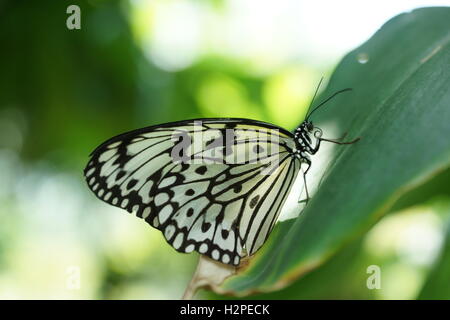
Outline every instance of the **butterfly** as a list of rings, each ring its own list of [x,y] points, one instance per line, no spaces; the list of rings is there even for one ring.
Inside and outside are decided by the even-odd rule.
[[[277,220],[279,214],[302,165],[307,165],[303,173],[307,203],[309,196],[306,186],[306,175],[311,165],[310,156],[318,151],[322,140],[339,144],[352,144],[360,138],[347,142],[323,138],[321,129],[313,125],[310,116],[326,102],[348,88],[335,93],[312,110],[294,133],[273,124],[249,119],[235,118],[206,118],[180,121],[151,126],[124,133],[105,141],[92,152],[84,173],[89,188],[100,199],[112,205],[134,213],[153,227],[160,230],[168,243],[179,252],[187,253],[196,251],[224,264],[238,266],[243,257],[252,255],[265,243]]]

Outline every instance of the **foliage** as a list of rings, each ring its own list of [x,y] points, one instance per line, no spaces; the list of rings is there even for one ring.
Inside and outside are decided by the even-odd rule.
[[[335,100],[316,117],[319,127],[333,121],[351,137],[361,136],[362,140],[353,146],[336,148],[329,157],[333,158],[324,170],[324,176],[314,197],[298,219],[280,224],[276,233],[271,240],[271,246],[256,258],[254,264],[238,277],[232,278],[223,285],[226,291],[241,294],[257,291],[268,291],[281,288],[320,265],[357,235],[367,232],[380,217],[386,214],[400,196],[439,174],[450,165],[450,144],[448,137],[450,133],[450,93],[448,89],[450,70],[444,67],[450,62],[449,33],[450,10],[434,8],[417,10],[396,17],[387,23],[367,42],[347,55],[337,67],[323,96],[328,96],[340,88],[348,86],[353,88],[354,93]],[[368,61],[361,62],[361,56]]]

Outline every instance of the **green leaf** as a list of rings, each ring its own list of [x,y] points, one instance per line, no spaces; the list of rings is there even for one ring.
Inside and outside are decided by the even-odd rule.
[[[447,201],[442,204],[439,211],[445,211],[441,214],[446,218],[447,222],[445,238],[438,258],[435,264],[429,274],[427,279],[424,284],[420,293],[417,299],[450,299],[450,288],[449,284],[450,274],[450,202],[448,197]]]
[[[345,57],[337,67],[319,101],[341,88],[352,87],[354,92],[344,94],[334,99],[314,115],[315,124],[323,129],[325,137],[335,138],[348,130],[347,139],[362,137],[355,145],[337,146],[329,144],[313,160],[313,165],[320,173],[320,185],[306,208],[298,218],[278,224],[270,240],[252,261],[250,267],[237,276],[229,279],[222,285],[223,291],[238,295],[275,290],[284,286],[318,266],[356,236],[365,233],[381,216],[385,215],[399,197],[425,183],[450,166],[450,44],[450,8],[424,8],[400,15],[387,22],[371,39]]]

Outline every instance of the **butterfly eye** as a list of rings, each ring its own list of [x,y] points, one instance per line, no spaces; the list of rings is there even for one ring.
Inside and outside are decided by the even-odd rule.
[[[308,122],[306,126],[307,126],[308,131],[312,131],[314,128],[313,124],[310,122]]]

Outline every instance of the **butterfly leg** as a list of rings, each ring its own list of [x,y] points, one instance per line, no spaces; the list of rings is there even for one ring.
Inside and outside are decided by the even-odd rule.
[[[316,144],[314,147],[309,153],[314,154],[319,150],[321,141],[324,141],[334,143],[340,145],[352,144],[355,143],[360,140],[360,137],[357,138],[351,141],[341,141],[346,137],[347,133],[346,131],[341,137],[336,139],[332,139],[322,138],[322,132],[323,131],[318,128],[317,129],[314,134],[314,136],[318,139],[316,140]]]
[[[348,132],[344,132],[342,136],[338,138],[337,138],[333,140],[340,141],[341,141],[347,136]]]
[[[304,186],[306,195],[306,199],[300,200],[299,199],[298,203],[303,203],[307,204],[309,200],[310,199],[308,190],[307,186],[306,175],[310,168],[311,164],[311,160],[308,158],[307,158],[303,160],[305,161],[305,162],[308,166],[306,170],[303,173]]]
[[[350,144],[356,143],[356,142],[360,140],[360,137],[357,138],[351,141],[346,141],[344,142],[340,141],[344,137],[337,139],[332,139],[320,138],[321,141],[324,141],[333,143],[341,145]]]

